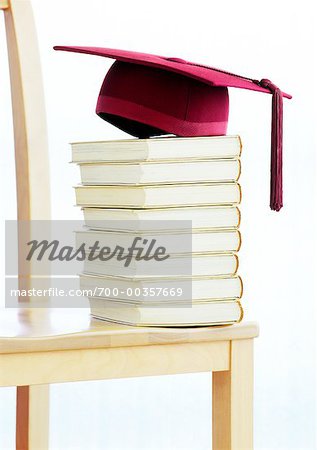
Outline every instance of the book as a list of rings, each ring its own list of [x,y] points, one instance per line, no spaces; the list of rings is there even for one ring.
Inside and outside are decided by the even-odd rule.
[[[239,184],[241,144],[239,136],[217,136],[188,138],[166,137],[97,142],[78,142],[72,144],[72,162],[79,164],[82,184],[75,187],[77,205],[82,207],[86,229],[76,232],[76,247],[82,251],[83,270],[79,277],[81,293],[89,299],[92,315],[97,318],[137,326],[167,326],[176,327],[231,324],[242,320],[243,312],[240,302],[243,290],[241,278],[237,275],[238,263],[237,254],[241,245],[239,204],[241,200],[241,189]]]
[[[151,232],[147,232],[141,231],[137,233],[120,232],[112,231],[95,231],[89,230],[76,232],[76,245],[78,249],[84,243],[86,248],[91,247],[98,241],[99,248],[106,247],[113,249],[117,246],[124,248],[126,254],[128,248],[132,245],[135,239],[138,239],[141,246],[143,240],[147,240],[147,247],[153,239],[155,242],[155,247],[161,246],[166,248],[167,253],[171,254],[219,252],[234,252],[238,251],[241,245],[241,237],[240,233],[237,229],[229,230],[195,230],[193,233],[191,229],[184,230],[171,230],[170,232],[160,233],[155,231]]]
[[[241,197],[241,192],[239,183],[232,182],[230,183],[208,183],[186,184],[143,186],[78,186],[75,189],[77,206],[100,206],[105,207],[134,208],[147,208],[168,207],[209,205],[230,205],[239,204]]]
[[[240,163],[239,159],[219,159],[199,161],[187,161],[183,160],[168,162],[164,162],[110,163],[82,163],[79,165],[81,174],[81,180],[83,185],[109,185],[132,184],[139,185],[148,184],[166,184],[207,182],[211,180],[214,182],[220,181],[224,182],[229,181],[237,181],[240,175]]]
[[[142,305],[134,305],[128,302],[118,302],[115,300],[104,300],[93,298],[89,298],[92,315],[97,318],[135,326],[171,326],[176,327],[231,324],[241,321],[243,315],[243,311],[239,301],[235,300],[225,301],[217,301],[193,302],[191,306],[183,306],[169,307],[157,305],[149,307]]]
[[[204,277],[189,279],[181,279],[177,277],[171,278],[149,278],[137,279],[125,277],[112,277],[98,276],[84,273],[80,275],[80,289],[84,292],[86,297],[107,298],[111,298],[115,297],[119,300],[140,301],[145,299],[149,302],[161,302],[167,305],[185,301],[189,303],[193,300],[220,299],[241,299],[243,287],[241,278],[238,276],[216,277]]]
[[[202,206],[200,207],[161,208],[149,209],[126,209],[118,208],[114,209],[108,208],[98,208],[84,207],[83,212],[86,226],[92,229],[100,229],[122,231],[136,231],[146,229],[150,231],[159,229],[164,230],[169,230],[168,221],[191,221],[192,229],[196,230],[219,228],[225,229],[238,227],[240,223],[240,212],[237,207],[229,206]]]
[[[72,161],[76,163],[84,162],[117,161],[144,161],[167,160],[192,159],[223,158],[234,158],[240,156],[242,146],[239,136],[216,136],[212,137],[183,138],[177,137],[165,137],[145,139],[130,139],[110,141],[77,142],[71,143],[72,153]]]
[[[126,273],[134,277],[135,280],[150,277],[171,277],[175,267],[179,268],[179,274],[186,273],[187,266],[191,269],[190,277],[215,276],[228,276],[233,275],[237,272],[238,266],[238,259],[236,255],[232,253],[224,254],[222,253],[206,254],[180,255],[171,255],[158,270],[157,262],[152,260],[148,261],[132,259],[128,268],[123,267],[123,263],[116,259],[112,259],[108,261],[92,260],[86,259],[84,263],[84,272],[88,274],[103,276],[122,276]]]

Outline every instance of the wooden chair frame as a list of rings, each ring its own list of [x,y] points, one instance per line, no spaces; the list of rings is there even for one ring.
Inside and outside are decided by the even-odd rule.
[[[16,179],[17,205],[17,220],[24,221],[40,219],[45,220],[50,219],[50,192],[48,152],[46,118],[41,68],[35,23],[31,6],[29,0],[0,0],[0,7],[4,12],[10,75],[14,136]],[[48,386],[25,386],[17,387],[16,438],[17,449],[27,449],[30,442],[36,442],[39,448],[43,449],[47,447],[48,413]],[[39,424],[42,429],[41,437],[38,432]],[[36,414],[36,423],[31,422]],[[35,428],[37,429],[35,438]]]
[[[48,387],[50,383],[73,381],[208,371],[213,372],[213,450],[251,450],[253,446],[252,428],[253,358],[253,339],[258,333],[257,324],[244,324],[231,327],[176,330],[170,329],[147,329],[119,326],[91,320],[88,326],[73,333],[57,332],[50,326],[49,311],[38,311],[18,309],[15,315],[3,313],[0,318],[0,386],[17,386],[16,433],[16,448],[20,450],[43,450],[48,448],[48,417],[49,412]],[[48,152],[43,89],[39,53],[32,10],[28,0],[0,0],[0,8],[4,11],[9,62],[13,113],[17,192],[17,220],[50,219],[50,197]]]

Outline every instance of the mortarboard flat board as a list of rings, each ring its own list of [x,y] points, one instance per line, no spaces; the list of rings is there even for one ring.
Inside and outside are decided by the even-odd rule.
[[[229,107],[228,87],[244,89],[272,94],[271,169],[271,186],[270,205],[271,209],[279,211],[283,205],[282,172],[283,108],[283,97],[291,98],[291,95],[284,93],[269,80],[264,79],[260,81],[211,67],[186,61],[179,58],[172,58],[130,51],[95,47],[54,46],[55,50],[83,53],[111,58],[116,60],[107,73],[102,85],[97,102],[96,112],[100,117],[131,135],[142,138],[167,134],[173,134],[184,137],[199,136],[225,135],[227,130]]]

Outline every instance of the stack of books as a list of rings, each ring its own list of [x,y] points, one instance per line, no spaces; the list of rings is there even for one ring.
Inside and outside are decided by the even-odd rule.
[[[80,166],[82,184],[75,188],[77,205],[83,208],[86,229],[77,233],[77,245],[85,244],[87,248],[95,248],[94,256],[85,259],[83,272],[80,276],[81,288],[89,298],[92,315],[101,319],[134,325],[155,326],[190,326],[232,324],[242,319],[243,312],[240,302],[242,294],[242,280],[237,274],[238,262],[237,253],[240,247],[241,239],[239,230],[240,216],[238,205],[241,199],[241,190],[239,185],[241,142],[238,136],[176,138],[172,137],[77,143],[72,143],[72,161]]]

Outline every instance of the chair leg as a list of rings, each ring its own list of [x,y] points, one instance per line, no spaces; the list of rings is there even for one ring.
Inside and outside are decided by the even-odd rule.
[[[49,408],[49,385],[35,385],[33,386],[21,386],[17,387],[16,414],[16,450],[44,450],[48,449],[48,430]]]
[[[231,342],[231,356],[230,371],[213,372],[213,422],[212,427],[213,443],[213,450],[253,450],[253,339],[237,340]]]

